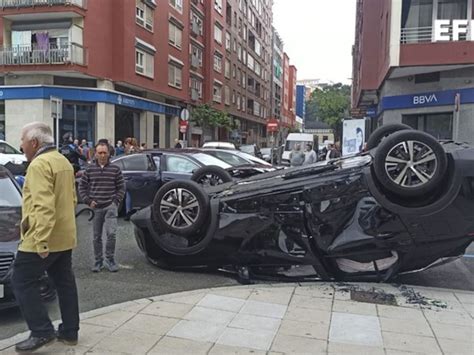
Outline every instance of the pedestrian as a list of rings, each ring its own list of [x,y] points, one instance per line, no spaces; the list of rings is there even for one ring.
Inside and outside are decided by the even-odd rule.
[[[329,150],[327,154],[326,159],[327,161],[332,159],[336,159],[341,157],[341,153],[340,152],[335,144],[330,144],[329,146]]]
[[[90,155],[91,151],[89,147],[88,143],[86,139],[83,139],[80,146],[82,153],[82,155],[86,158],[85,162],[84,160],[80,160],[80,164],[83,169],[89,163],[90,159]]]
[[[118,266],[115,260],[115,251],[118,207],[121,203],[123,199],[125,190],[122,173],[119,167],[110,163],[110,154],[109,145],[102,141],[95,146],[95,164],[91,164],[85,171],[80,181],[79,188],[80,196],[83,202],[93,209],[95,213],[93,221],[93,245],[95,262],[91,270],[93,272],[98,272],[102,270],[104,266],[111,272],[118,272]],[[102,236],[104,229],[106,234],[105,261],[103,255],[103,249]]]
[[[76,245],[75,205],[76,201],[74,171],[67,159],[57,151],[51,128],[42,122],[32,122],[23,127],[21,134],[21,146],[29,164],[23,190],[22,205],[21,239],[13,268],[12,285],[23,316],[31,332],[28,339],[16,344],[16,352],[31,352],[58,339],[60,341],[69,345],[77,345],[79,325],[78,295],[72,267],[72,250]],[[56,333],[50,319],[47,310],[40,297],[38,281],[46,271],[56,287],[62,321]]]
[[[316,153],[313,149],[312,144],[308,143],[309,144],[306,144],[305,158],[303,164],[304,165],[308,165],[317,162],[317,158]]]
[[[73,167],[75,173],[80,170],[80,160],[87,161],[87,160],[81,152],[75,142],[79,142],[77,140],[73,140],[72,133],[68,132],[63,137],[63,143],[60,149],[61,154],[63,154]]]
[[[181,149],[182,147],[182,145],[180,141],[176,138],[175,140],[175,144],[174,148]]]
[[[145,151],[147,148],[146,143],[141,143],[140,147],[140,151]]]
[[[301,166],[303,163],[305,158],[305,154],[303,153],[301,149],[301,145],[299,143],[295,145],[294,148],[290,154],[289,158],[290,160],[290,166],[294,167],[295,166]]]
[[[125,149],[124,148],[121,140],[118,140],[116,144],[115,153],[116,151],[116,156],[119,156],[124,154],[125,153]]]
[[[128,155],[129,154],[137,153],[139,150],[138,145],[136,139],[132,137],[128,137],[125,141],[125,148],[124,153]]]

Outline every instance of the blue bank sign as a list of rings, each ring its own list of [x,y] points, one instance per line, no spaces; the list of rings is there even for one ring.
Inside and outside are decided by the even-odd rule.
[[[50,86],[20,86],[14,87],[0,86],[0,100],[17,100],[40,99],[45,99],[49,100],[51,96],[59,97],[65,100],[88,102],[100,102],[123,106],[139,110],[148,111],[160,114],[179,116],[180,112],[180,107],[169,105],[124,94],[118,92],[98,89],[88,89]]]
[[[454,105],[456,96],[458,93],[460,96],[460,104],[474,103],[474,88],[468,88],[466,89],[452,90],[417,94],[396,96],[391,96],[383,97],[382,102],[382,110],[389,110],[411,108],[426,107],[435,106]]]

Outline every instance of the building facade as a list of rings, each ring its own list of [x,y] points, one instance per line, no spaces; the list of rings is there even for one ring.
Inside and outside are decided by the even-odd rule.
[[[427,132],[440,139],[452,139],[474,143],[474,42],[469,38],[468,27],[462,26],[458,31],[453,31],[454,20],[472,20],[474,13],[473,0],[413,0],[409,1],[377,0],[359,0],[357,5],[356,38],[353,50],[353,82],[352,105],[359,117],[371,117],[371,130],[384,123],[400,122]],[[436,33],[441,30],[446,34],[444,41],[437,40]],[[447,24],[440,27],[437,20],[447,20]]]
[[[115,141],[132,135],[149,146],[172,147],[175,138],[185,138],[194,146],[209,138],[226,140],[236,137],[240,143],[259,143],[265,140],[266,133],[265,124],[271,108],[270,104],[272,63],[272,0],[165,0],[9,0],[0,2],[0,43],[2,47],[0,54],[0,138],[4,137],[15,145],[19,144],[19,129],[28,122],[35,120],[44,121],[56,129],[56,121],[53,116],[56,99],[62,100],[62,118],[58,120],[59,137],[70,131],[75,137],[93,142],[102,137]],[[215,108],[229,113],[233,122],[233,130],[210,130],[191,126],[183,137],[179,132],[179,115],[183,108],[191,109],[201,103],[209,103]]]

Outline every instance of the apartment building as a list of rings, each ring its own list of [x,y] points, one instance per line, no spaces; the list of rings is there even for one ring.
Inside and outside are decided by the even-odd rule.
[[[404,1],[382,0],[358,0],[357,7],[356,36],[353,52],[353,82],[352,105],[356,112],[370,121],[372,131],[379,125],[392,122],[401,122],[427,132],[440,139],[452,139],[474,143],[474,59],[474,43],[472,36],[472,22],[474,11],[472,0],[414,0]],[[456,20],[466,20],[463,26],[455,26]],[[436,36],[441,31],[445,35],[441,41]],[[437,20],[445,20],[446,24],[440,25]]]
[[[113,141],[132,135],[149,146],[169,147],[179,135],[179,114],[183,108],[190,109],[201,103],[210,103],[216,108],[230,113],[235,129],[234,136],[242,143],[258,143],[266,138],[265,122],[270,112],[272,45],[272,0],[165,0],[0,0],[0,45],[0,135],[15,144],[19,144],[19,130],[25,123],[35,120],[45,121],[56,129],[56,121],[52,117],[57,100],[62,100],[62,117],[58,122],[59,136],[71,131],[78,138],[90,141],[105,137]],[[185,136],[194,145],[211,138],[230,139],[232,133],[225,130],[217,132],[191,126]]]

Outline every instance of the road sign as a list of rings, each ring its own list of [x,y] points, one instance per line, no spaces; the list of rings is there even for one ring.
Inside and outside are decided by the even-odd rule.
[[[182,133],[186,133],[188,126],[188,121],[182,120],[180,120],[179,127],[179,131]]]
[[[279,123],[277,119],[273,118],[267,120],[267,132],[277,132],[279,128]]]
[[[180,116],[181,120],[186,121],[188,121],[190,116],[189,110],[185,108],[183,108],[180,113]]]

